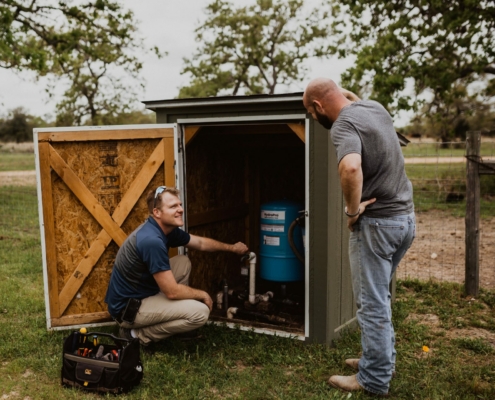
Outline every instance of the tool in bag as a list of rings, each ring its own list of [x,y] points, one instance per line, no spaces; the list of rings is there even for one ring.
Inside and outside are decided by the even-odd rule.
[[[140,358],[140,344],[137,338],[130,340],[117,337],[111,334],[96,332],[87,332],[84,327],[78,332],[73,332],[64,340],[63,351],[63,363],[61,373],[61,382],[63,386],[72,387],[94,392],[119,394],[127,392],[140,383],[143,376],[143,368]],[[104,341],[112,342],[104,345]]]

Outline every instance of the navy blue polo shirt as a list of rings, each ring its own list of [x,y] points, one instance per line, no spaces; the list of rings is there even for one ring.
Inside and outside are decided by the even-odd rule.
[[[170,270],[170,265],[168,252],[170,248],[187,245],[190,240],[190,235],[177,227],[166,236],[155,220],[150,216],[147,221],[130,234],[117,253],[105,300],[108,305],[108,311],[114,318],[120,315],[129,298],[143,299],[157,294],[160,290],[153,276],[157,272]]]

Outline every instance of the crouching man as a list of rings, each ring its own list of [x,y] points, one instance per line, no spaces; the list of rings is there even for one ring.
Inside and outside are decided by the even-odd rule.
[[[173,335],[188,332],[204,325],[208,319],[213,303],[208,293],[188,286],[191,264],[187,256],[177,256],[170,259],[168,254],[169,248],[183,246],[196,250],[209,251],[227,251],[242,255],[249,251],[245,243],[227,244],[208,238],[191,235],[178,228],[183,226],[183,211],[178,189],[161,186],[147,194],[147,204],[150,215],[148,219],[128,236],[117,254],[105,300],[110,314],[120,325],[120,336],[126,338],[137,337],[143,345],[159,341]]]

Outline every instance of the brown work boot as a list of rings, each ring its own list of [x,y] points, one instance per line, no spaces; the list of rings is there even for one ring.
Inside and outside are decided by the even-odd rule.
[[[356,378],[356,375],[346,376],[334,375],[329,378],[328,382],[332,387],[348,392],[364,390],[359,384]]]
[[[345,359],[345,364],[356,371],[360,370],[359,369],[359,363],[360,359],[355,358]],[[392,377],[393,379],[396,375],[396,373],[394,370],[392,373]]]
[[[345,376],[334,375],[329,378],[328,383],[333,387],[340,390],[347,392],[364,391],[366,394],[382,398],[388,398],[390,394],[380,394],[372,393],[364,389],[358,382],[355,375]]]
[[[359,363],[360,359],[356,358],[350,358],[345,360],[345,364],[350,367],[356,371],[360,370],[359,369]]]
[[[119,328],[119,337],[127,340],[132,341],[133,337],[131,333],[131,329],[120,327]]]

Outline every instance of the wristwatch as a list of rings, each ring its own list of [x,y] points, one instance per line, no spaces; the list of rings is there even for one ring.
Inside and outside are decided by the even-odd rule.
[[[353,214],[349,214],[347,211],[347,205],[344,210],[344,212],[347,216],[352,218],[353,217],[358,216],[360,213],[360,208],[359,206],[357,212]]]

